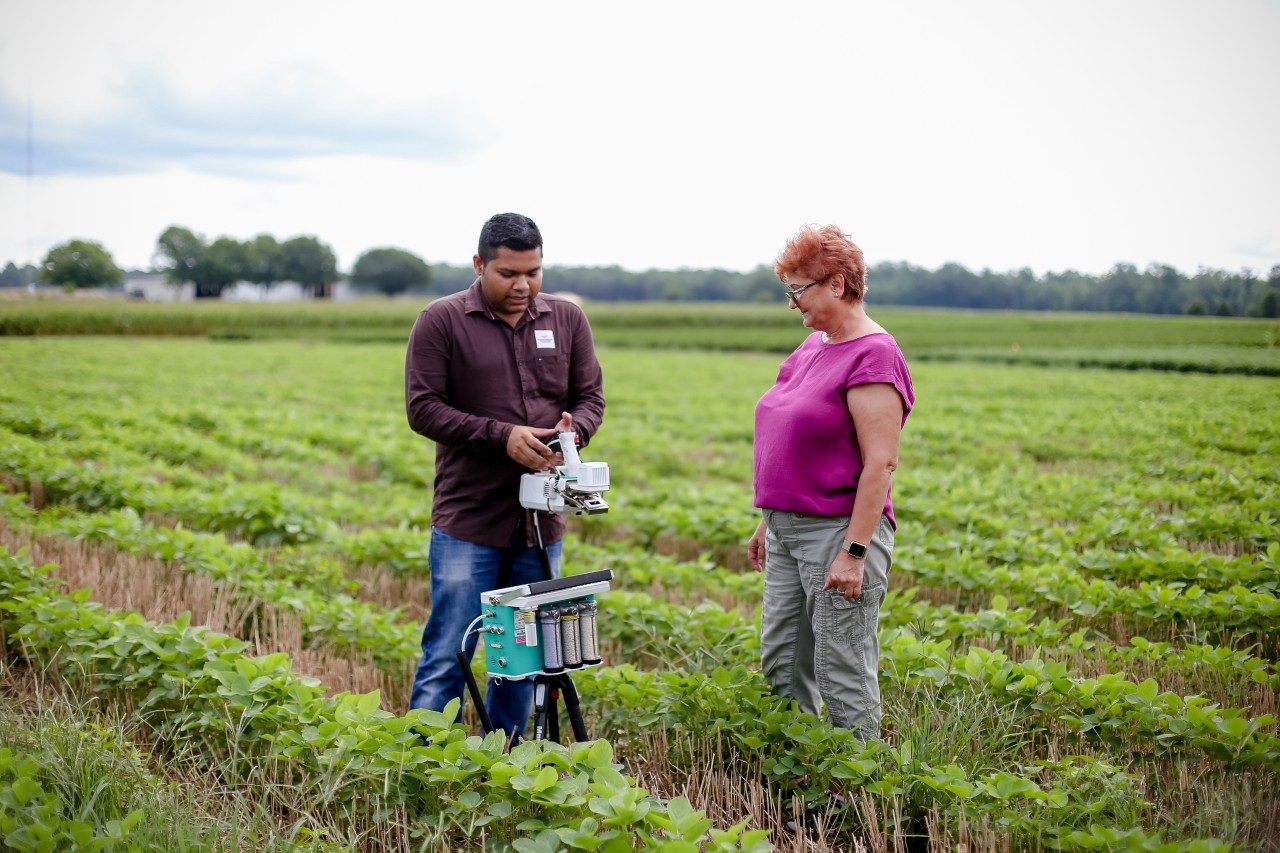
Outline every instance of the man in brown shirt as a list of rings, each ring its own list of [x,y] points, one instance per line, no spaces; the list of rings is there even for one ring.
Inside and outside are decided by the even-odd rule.
[[[601,424],[604,407],[602,377],[587,319],[577,304],[542,294],[542,237],[532,219],[511,212],[492,217],[483,227],[473,264],[478,277],[468,290],[433,301],[420,313],[410,335],[405,370],[407,415],[411,428],[437,443],[430,550],[431,610],[422,638],[423,654],[414,679],[410,707],[442,710],[450,700],[463,697],[465,681],[456,657],[465,629],[480,614],[480,592],[541,579],[544,575],[536,534],[540,533],[553,573],[558,576],[565,520],[561,515],[522,510],[518,497],[520,475],[531,470],[544,470],[561,460],[542,440],[571,428],[585,445]],[[533,680],[490,682],[486,704],[491,723],[517,736],[522,732],[532,707]],[[475,653],[475,634],[467,638],[468,655]]]

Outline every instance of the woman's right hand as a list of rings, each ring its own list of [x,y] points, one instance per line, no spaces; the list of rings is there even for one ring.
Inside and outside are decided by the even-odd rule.
[[[762,519],[748,542],[748,560],[757,571],[763,570],[765,555],[765,534],[766,528],[765,523]]]

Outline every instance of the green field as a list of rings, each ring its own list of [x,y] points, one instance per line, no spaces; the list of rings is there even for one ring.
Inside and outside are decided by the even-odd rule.
[[[1047,312],[975,312],[872,306],[876,318],[893,331],[910,359],[963,360],[1001,363],[1142,369],[1280,376],[1280,320]],[[292,338],[352,342],[403,342],[422,301],[413,299],[366,299],[340,303],[238,304],[146,304],[103,300],[0,302],[0,336],[115,335],[199,336],[220,339]],[[732,303],[593,303],[586,306],[598,341],[605,346],[789,352],[805,334],[797,314],[780,303],[764,305]]]
[[[777,373],[779,354],[712,350],[785,348],[802,333],[782,306],[588,306],[605,367],[606,423],[583,457],[611,463],[610,513],[571,525],[565,571],[613,568],[618,582],[601,600],[606,666],[575,676],[597,744],[567,749],[531,743],[510,754],[433,714],[403,715],[426,602],[432,447],[404,424],[401,344],[416,305],[376,302],[339,306],[70,306],[45,328],[31,306],[0,308],[0,478],[8,488],[0,503],[0,634],[4,649],[0,725],[0,837],[17,849],[41,828],[68,842],[140,832],[158,848],[447,849],[925,849],[1186,849],[1280,850],[1280,541],[1280,379],[1260,375],[1278,366],[1277,323],[1205,319],[973,314],[884,309],[874,314],[904,342],[920,397],[904,436],[894,495],[901,528],[881,629],[886,742],[865,744],[769,696],[757,671],[760,576],[744,568],[743,548],[755,521],[750,489],[753,404]],[[108,778],[111,804],[97,819],[83,804]],[[147,817],[164,813],[168,841]]]

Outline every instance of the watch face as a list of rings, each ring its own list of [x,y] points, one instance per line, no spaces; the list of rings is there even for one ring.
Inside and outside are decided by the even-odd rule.
[[[846,550],[853,558],[864,558],[867,551],[867,546],[861,543],[852,541],[846,543]]]

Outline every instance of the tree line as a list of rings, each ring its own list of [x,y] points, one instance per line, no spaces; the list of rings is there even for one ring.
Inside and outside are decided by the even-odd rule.
[[[219,297],[223,291],[241,280],[269,287],[280,282],[291,281],[310,289],[315,297],[322,298],[332,295],[332,286],[338,279],[336,258],[331,248],[313,236],[297,236],[282,242],[270,234],[261,234],[243,242],[224,235],[211,241],[183,226],[173,225],[166,229],[157,240],[156,265],[165,272],[170,284],[193,284],[197,299]]]
[[[868,293],[872,303],[988,310],[1058,310],[1280,317],[1280,263],[1264,279],[1247,270],[1236,272],[1204,268],[1189,276],[1170,266],[1156,263],[1143,269],[1121,262],[1105,273],[1051,272],[1038,276],[1029,269],[1001,272],[985,269],[975,272],[955,262],[931,269],[902,262],[882,262],[868,270]],[[172,225],[157,240],[155,263],[172,284],[192,283],[197,298],[215,298],[235,282],[248,281],[267,287],[286,281],[298,282],[319,298],[328,297],[340,276],[332,249],[314,236],[304,235],[281,241],[266,233],[242,242],[223,235],[211,241],[184,226]],[[570,292],[597,301],[780,301],[781,285],[771,267],[763,264],[747,272],[707,269],[629,271],[618,267],[550,267],[545,282],[549,291]],[[410,251],[394,247],[377,247],[361,254],[346,277],[355,289],[391,295],[409,292],[440,296],[466,288],[475,277],[470,266],[430,265]],[[39,268],[8,263],[0,275],[0,286],[24,285],[34,280],[69,288],[117,285],[124,276],[102,244],[74,239],[51,249]]]
[[[1236,273],[1205,268],[1190,277],[1167,265],[1150,265],[1144,270],[1123,262],[1104,273],[1052,272],[1037,276],[1029,269],[1006,272],[985,269],[975,272],[953,262],[931,269],[902,262],[883,262],[868,268],[868,300],[875,304],[994,310],[1102,311],[1160,314],[1209,314],[1228,316],[1280,317],[1280,265],[1273,266],[1264,279],[1247,270]],[[633,273],[618,267],[554,267],[547,270],[545,286],[551,291],[568,291],[598,301],[690,300],[695,301],[781,301],[783,289],[771,266],[761,265],[745,273],[722,270],[653,270]],[[463,288],[475,278],[471,268],[434,265],[427,294],[444,294]]]

